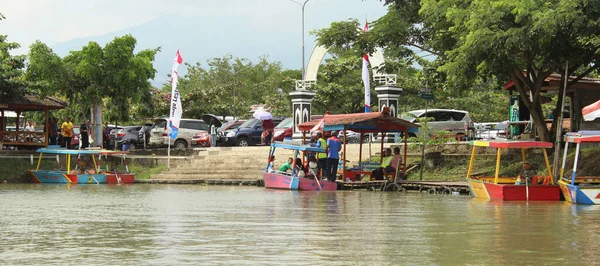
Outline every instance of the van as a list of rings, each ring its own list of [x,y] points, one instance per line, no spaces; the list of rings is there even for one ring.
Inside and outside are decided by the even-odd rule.
[[[168,118],[160,118],[155,120],[150,132],[149,146],[154,147],[161,147],[168,146],[169,144],[177,149],[183,149],[191,147],[192,139],[195,134],[204,132],[207,133],[209,129],[209,125],[202,120],[194,119],[187,119],[183,118],[180,120],[179,131],[176,139],[173,139],[168,136]]]
[[[427,124],[430,129],[430,134],[435,134],[435,132],[443,130],[451,132],[450,134],[456,135],[458,139],[462,139],[468,135],[468,129],[473,127],[473,122],[469,115],[468,111],[449,109],[429,109],[427,110],[418,110],[410,111],[402,115],[402,119],[412,122],[416,122],[418,118],[429,118]],[[423,134],[420,129],[417,134]],[[409,135],[416,136],[411,133],[410,132]]]

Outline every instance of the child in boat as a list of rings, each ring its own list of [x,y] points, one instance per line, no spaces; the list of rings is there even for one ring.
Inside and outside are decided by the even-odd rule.
[[[293,174],[294,174],[299,177],[304,177],[306,176],[303,165],[302,161],[300,158],[296,158]]]
[[[522,185],[520,184],[532,185],[532,178],[536,173],[536,171],[534,170],[532,165],[528,162],[524,162],[522,166],[522,169],[517,178],[515,185]]]
[[[286,172],[291,169],[292,169],[293,158],[289,157],[287,162],[282,165],[279,169],[280,172]]]

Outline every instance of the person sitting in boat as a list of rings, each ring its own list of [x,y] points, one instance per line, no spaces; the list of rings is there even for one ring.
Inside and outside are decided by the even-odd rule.
[[[280,172],[286,172],[291,169],[292,169],[293,158],[289,157],[286,163],[283,164],[279,169]]]
[[[536,171],[534,170],[532,165],[528,162],[524,162],[522,166],[522,169],[517,178],[515,185],[522,185],[520,184],[532,185],[532,178],[536,173]]]
[[[393,172],[395,171],[391,166],[392,161],[394,157],[393,155],[392,157],[392,150],[388,147],[385,151],[384,157],[380,166],[376,169],[372,171],[373,177],[377,180],[383,180],[384,178],[384,174],[387,172]]]
[[[306,176],[303,165],[302,161],[300,158],[296,158],[295,164],[294,166],[294,170],[292,171],[292,175],[295,175],[299,177],[304,177]]]
[[[269,159],[267,168],[267,172],[272,172],[274,168],[274,164],[275,156],[270,156]]]

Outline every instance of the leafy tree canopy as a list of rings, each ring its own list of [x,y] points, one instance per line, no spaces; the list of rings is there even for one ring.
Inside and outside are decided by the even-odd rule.
[[[15,56],[11,55],[10,51],[21,47],[18,43],[7,41],[8,37],[7,35],[0,35],[0,97],[11,97],[17,95],[23,95],[26,91],[26,83],[23,78],[23,74],[25,65],[25,55]],[[5,18],[0,12],[0,21],[4,20]]]

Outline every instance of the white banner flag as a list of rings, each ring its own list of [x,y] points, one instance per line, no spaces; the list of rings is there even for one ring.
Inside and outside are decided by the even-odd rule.
[[[173,64],[171,76],[172,78],[171,82],[172,88],[170,109],[169,122],[169,136],[174,139],[177,137],[181,118],[182,114],[182,106],[180,94],[178,88],[178,74],[177,70],[179,65],[183,62],[183,60],[178,49]]]
[[[366,52],[362,54],[364,55],[363,56],[362,77],[365,89],[365,98],[364,111],[366,112],[370,112],[370,78],[369,67],[370,61],[369,63],[369,58]],[[368,32],[368,23],[365,23],[364,32]]]

